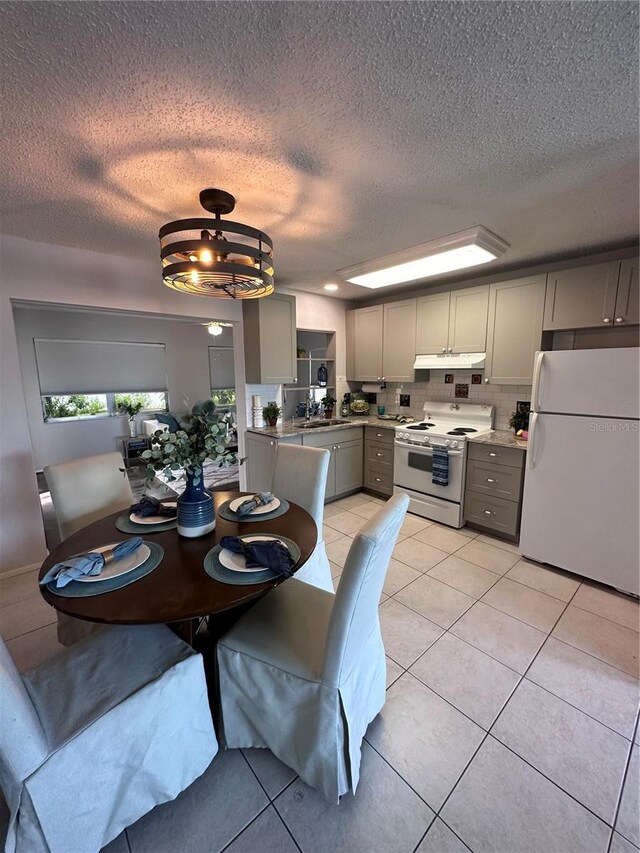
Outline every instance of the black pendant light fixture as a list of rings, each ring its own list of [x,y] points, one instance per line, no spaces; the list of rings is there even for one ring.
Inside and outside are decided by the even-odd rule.
[[[273,282],[274,270],[272,265],[273,243],[269,236],[258,229],[236,222],[222,220],[220,216],[230,214],[235,206],[235,197],[222,190],[209,188],[201,191],[199,197],[201,206],[216,218],[196,218],[173,221],[166,224],[159,231],[164,285],[188,294],[238,299],[257,298],[270,295],[274,289]]]

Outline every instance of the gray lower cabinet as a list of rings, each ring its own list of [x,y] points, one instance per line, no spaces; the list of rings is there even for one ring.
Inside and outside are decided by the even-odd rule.
[[[312,446],[328,450],[330,454],[330,460],[325,497],[325,501],[362,488],[363,482],[363,439],[362,426],[353,428],[302,435],[302,442],[304,446]]]
[[[367,426],[365,430],[364,477],[364,487],[368,490],[389,497],[393,492],[393,480],[394,430]]]
[[[271,489],[272,478],[277,448],[279,442],[298,445],[302,444],[301,436],[297,435],[278,438],[251,432],[247,432],[245,438],[247,477],[247,489],[252,492],[267,491]]]
[[[472,526],[478,526],[511,539],[517,539],[519,533],[524,472],[526,453],[523,449],[480,443],[470,441],[466,473],[466,484],[464,504],[464,519]]]

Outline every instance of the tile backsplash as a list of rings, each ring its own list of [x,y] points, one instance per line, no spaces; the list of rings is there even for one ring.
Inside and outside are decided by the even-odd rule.
[[[401,410],[419,420],[423,419],[423,406],[426,400],[442,402],[456,402],[455,389],[462,384],[468,385],[468,395],[466,399],[469,403],[494,405],[494,429],[509,430],[509,420],[516,407],[517,400],[531,401],[531,385],[522,386],[485,384],[473,384],[471,379],[472,371],[456,370],[454,383],[445,383],[445,371],[431,371],[430,381],[410,383],[387,383],[387,390],[377,393],[377,403],[386,407],[387,412],[400,412],[396,399],[397,393],[410,394],[410,408]]]

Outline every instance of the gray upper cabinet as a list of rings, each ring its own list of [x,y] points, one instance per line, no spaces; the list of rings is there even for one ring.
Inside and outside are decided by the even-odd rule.
[[[485,285],[451,292],[450,303],[448,340],[447,349],[452,353],[484,352],[486,345],[489,294],[489,286]]]
[[[295,297],[283,294],[275,293],[267,297],[244,301],[243,306],[245,364],[246,382],[254,384],[271,384],[292,383],[296,381],[297,372],[296,351],[296,306]]]
[[[347,346],[350,351],[347,364],[348,379],[363,381],[380,381],[383,375],[383,334],[384,312],[382,305],[348,311],[347,325],[348,337]]]
[[[446,292],[421,297],[417,299],[416,336],[416,354],[435,354],[447,352],[448,343],[448,333],[450,306],[450,293]]]
[[[547,279],[544,320],[544,330],[575,329],[614,325],[620,261],[549,273]]]
[[[485,375],[485,382],[512,385],[531,385],[534,355],[541,345],[546,277],[544,274],[490,285]]]
[[[413,367],[415,358],[416,299],[384,304],[383,331],[383,359],[382,376],[385,380],[398,382],[413,381],[414,375]]]
[[[614,326],[629,325],[637,325],[640,321],[640,306],[639,265],[637,260],[627,260],[621,262],[618,284],[614,322]]]
[[[416,337],[416,354],[437,354],[446,353],[485,352],[487,327],[489,285],[420,297],[417,300]]]

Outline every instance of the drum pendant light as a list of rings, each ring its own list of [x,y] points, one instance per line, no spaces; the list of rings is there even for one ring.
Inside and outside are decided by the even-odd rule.
[[[225,191],[211,188],[202,190],[199,195],[200,203],[205,210],[214,214],[214,218],[196,218],[173,221],[166,224],[159,231],[163,280],[166,286],[185,293],[207,296],[240,299],[257,298],[270,295],[274,289],[274,270],[272,265],[273,243],[266,233],[248,225],[221,219],[222,215],[230,214],[235,206],[235,198]]]

